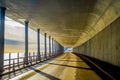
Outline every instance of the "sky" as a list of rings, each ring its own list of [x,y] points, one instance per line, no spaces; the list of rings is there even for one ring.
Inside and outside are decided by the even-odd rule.
[[[25,35],[24,33],[25,29],[24,25],[21,24],[7,17],[5,17],[5,50],[4,48],[5,52],[5,53],[9,53],[9,52],[13,53],[18,52],[24,52],[25,47],[24,49],[25,42],[24,44],[25,40],[24,36],[25,38],[24,34]],[[28,38],[29,46],[28,44],[29,48],[29,52],[36,52],[37,50],[37,32],[29,28],[28,31],[29,29],[28,34],[29,37]],[[40,41],[41,45],[41,51],[43,51],[44,47],[44,36],[40,34],[41,38],[41,43]],[[47,44],[48,42],[48,37],[47,39]]]
[[[64,52],[72,52],[73,50],[73,48],[64,48]]]

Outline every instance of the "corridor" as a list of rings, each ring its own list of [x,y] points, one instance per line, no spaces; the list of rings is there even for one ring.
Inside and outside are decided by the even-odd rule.
[[[0,0],[0,80],[120,80],[120,0]]]
[[[83,60],[74,54],[72,53],[67,53],[63,54],[47,64],[43,65],[36,69],[33,67],[30,68],[34,71],[30,71],[23,74],[12,79],[10,80],[102,80],[100,76],[96,74],[96,72],[95,71],[91,69],[91,67],[86,64]]]

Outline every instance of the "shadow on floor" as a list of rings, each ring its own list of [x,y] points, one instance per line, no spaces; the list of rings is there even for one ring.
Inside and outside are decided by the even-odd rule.
[[[63,66],[68,67],[81,69],[92,70],[91,68],[86,68],[77,66],[73,66],[60,64],[53,63],[49,63],[49,64],[54,65]]]
[[[20,69],[16,71],[13,71],[10,73],[0,76],[0,80],[8,80],[17,76],[25,72],[31,70],[27,68],[23,68],[25,69]]]
[[[63,61],[74,62],[85,62],[83,61],[72,60],[54,60],[57,61]]]
[[[120,80],[120,68],[111,64],[105,62],[91,57],[77,53],[73,53],[76,55],[86,62],[92,69],[93,70],[104,80]],[[115,79],[113,79],[107,75],[102,71],[95,66],[89,61],[86,59],[87,58],[93,62],[95,64],[101,68],[111,76],[114,78]]]
[[[0,75],[0,80],[8,80],[15,77],[28,71],[32,69],[28,68],[31,66],[27,66],[29,67],[19,69],[13,72],[2,75]],[[43,61],[40,63],[32,65],[32,66],[36,67],[36,68],[40,66],[48,63],[56,58],[60,56],[59,54],[58,56],[57,56],[45,61]],[[61,53],[61,55],[62,55],[62,54]]]
[[[40,74],[50,79],[51,80],[60,80],[60,79],[55,77],[51,75],[41,71],[32,67],[29,68]]]

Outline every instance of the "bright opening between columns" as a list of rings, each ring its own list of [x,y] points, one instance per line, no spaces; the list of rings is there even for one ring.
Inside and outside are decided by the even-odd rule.
[[[73,48],[64,48],[64,52],[73,52]]]

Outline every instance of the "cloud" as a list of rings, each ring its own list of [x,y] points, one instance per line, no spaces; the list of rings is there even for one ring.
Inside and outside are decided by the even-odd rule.
[[[19,45],[24,44],[24,42],[16,40],[5,39],[5,44],[8,45]]]
[[[25,29],[24,25],[21,24],[7,17],[6,16],[5,25],[5,52],[22,52],[20,51],[24,52],[25,42]],[[37,51],[37,32],[29,28],[28,31],[28,42],[29,44],[28,43],[29,51]],[[44,35],[41,35],[40,33],[40,46],[41,50],[44,50]],[[47,39],[47,44],[48,42],[48,37]]]

